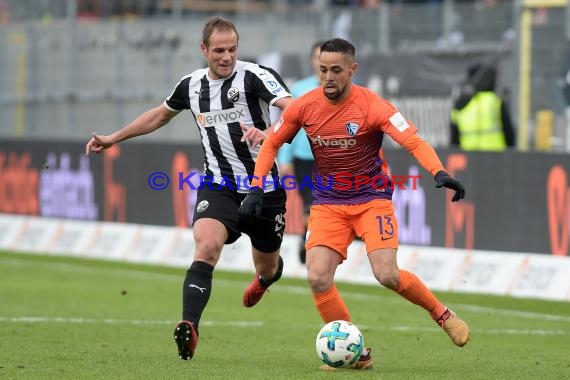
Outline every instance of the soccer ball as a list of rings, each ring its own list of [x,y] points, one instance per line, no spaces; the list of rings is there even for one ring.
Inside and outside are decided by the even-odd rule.
[[[342,320],[338,320],[327,323],[323,326],[316,337],[316,350],[319,357],[324,363],[332,367],[339,368],[349,367],[355,363],[359,358],[363,349],[363,337],[359,329],[352,323]]]

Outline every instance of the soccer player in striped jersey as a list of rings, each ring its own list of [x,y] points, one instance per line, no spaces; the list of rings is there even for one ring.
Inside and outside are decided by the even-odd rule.
[[[86,154],[92,152],[99,153],[117,143],[133,137],[149,133],[163,126],[183,110],[190,110],[198,127],[204,153],[205,182],[199,186],[193,225],[195,244],[194,260],[187,272],[183,285],[183,303],[182,320],[176,327],[174,334],[180,359],[189,360],[193,357],[198,340],[200,318],[210,298],[213,271],[224,245],[235,242],[242,233],[249,235],[253,248],[252,252],[256,275],[243,295],[243,304],[250,308],[259,301],[269,286],[281,277],[283,265],[279,252],[283,236],[286,195],[283,189],[268,185],[263,197],[263,213],[254,217],[239,218],[238,207],[249,191],[249,180],[243,185],[243,179],[252,176],[260,144],[265,138],[270,125],[269,106],[275,106],[283,110],[292,100],[287,88],[278,74],[271,69],[252,63],[237,60],[239,35],[235,26],[231,21],[218,17],[212,17],[207,20],[203,29],[201,50],[208,63],[208,67],[196,70],[181,79],[164,103],[142,114],[127,126],[108,136],[94,134],[86,147]],[[271,169],[272,174],[278,175],[275,162]]]
[[[352,320],[349,312],[334,283],[334,277],[337,266],[346,259],[348,245],[358,236],[364,241],[372,270],[379,283],[426,310],[434,321],[441,326],[456,346],[464,346],[470,337],[469,326],[443,305],[415,274],[397,267],[398,227],[391,199],[393,186],[381,148],[384,133],[388,135],[414,156],[425,169],[435,177],[436,187],[446,187],[455,191],[452,202],[464,198],[465,191],[462,185],[447,173],[434,149],[417,135],[417,128],[390,103],[366,88],[353,84],[352,79],[357,69],[354,46],[347,40],[336,38],[321,44],[320,63],[320,87],[295,100],[287,108],[262,148],[256,164],[252,186],[260,187],[262,177],[268,175],[279,147],[293,138],[300,128],[304,128],[310,141],[315,161],[313,176],[314,191],[308,229],[306,266],[314,303],[324,322],[335,320]],[[240,208],[240,214],[254,214],[264,192],[257,188],[247,196]],[[355,366],[358,370],[372,367],[371,351],[367,349]],[[324,365],[322,369],[333,369]]]

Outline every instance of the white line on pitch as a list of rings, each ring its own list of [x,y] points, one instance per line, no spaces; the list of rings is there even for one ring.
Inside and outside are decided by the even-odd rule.
[[[508,309],[501,309],[497,308],[474,305],[468,304],[458,304],[458,306],[464,309],[472,312],[483,313],[489,313],[521,318],[530,319],[540,319],[544,320],[555,321],[570,322],[570,317],[558,315],[547,314],[532,312],[520,311]]]
[[[142,325],[175,325],[177,321],[169,320],[132,320],[112,319],[108,318],[104,319],[84,318],[49,317],[0,317],[0,322],[19,323],[51,323],[74,324],[119,324]],[[260,321],[206,321],[208,320],[200,322],[201,325],[212,326],[212,325],[221,326],[252,327],[258,327],[264,324]]]
[[[73,324],[91,324],[132,325],[169,325],[174,326],[176,322],[169,320],[134,320],[112,319],[76,318],[54,317],[0,317],[0,322],[11,323],[50,323]],[[472,333],[479,334],[483,334],[498,335],[502,334],[517,335],[536,335],[543,336],[570,335],[570,330],[527,329],[474,329]],[[442,329],[435,327],[425,327],[398,325],[396,326],[375,326],[361,325],[360,329],[385,331],[428,332],[440,332]],[[258,327],[268,324],[262,321],[210,321],[206,320],[199,323],[202,326],[225,326],[249,328],[254,327]],[[306,324],[302,327],[315,328],[319,326]]]

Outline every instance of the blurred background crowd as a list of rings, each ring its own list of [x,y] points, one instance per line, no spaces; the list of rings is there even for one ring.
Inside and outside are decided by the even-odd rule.
[[[53,138],[84,141],[93,131],[107,134],[134,118],[142,110],[162,102],[182,76],[205,63],[198,49],[204,17],[215,14],[231,18],[240,30],[240,58],[272,66],[290,84],[312,73],[307,54],[313,42],[337,36],[349,39],[357,46],[360,69],[356,80],[396,104],[420,129],[422,136],[436,147],[446,147],[458,142],[450,123],[454,108],[469,82],[469,70],[478,65],[492,68],[495,72],[495,92],[508,106],[516,139],[509,149],[556,151],[570,151],[566,111],[570,97],[568,71],[568,49],[570,18],[566,0],[278,0],[0,0],[0,138]],[[189,125],[191,118],[179,118],[166,128],[146,138],[154,140],[198,142],[198,131]]]

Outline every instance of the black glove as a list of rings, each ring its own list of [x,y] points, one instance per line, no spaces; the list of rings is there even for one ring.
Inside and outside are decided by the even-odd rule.
[[[463,186],[460,182],[453,178],[445,171],[441,170],[434,176],[436,183],[436,188],[441,188],[443,187],[451,189],[455,191],[451,201],[454,202],[458,201],[464,198],[465,194],[465,190]]]
[[[250,192],[245,198],[242,202],[238,210],[240,217],[249,217],[253,215],[257,216],[261,216],[264,191],[258,187],[253,187]]]

